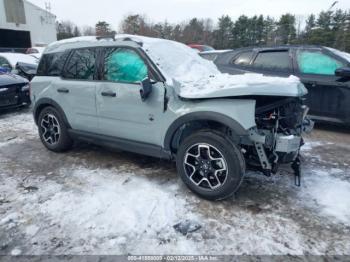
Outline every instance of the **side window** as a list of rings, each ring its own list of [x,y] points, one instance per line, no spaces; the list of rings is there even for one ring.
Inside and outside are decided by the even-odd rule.
[[[291,63],[288,51],[272,51],[270,52],[263,52],[259,53],[253,64],[254,67],[267,70],[285,71],[287,72],[291,70]]]
[[[253,56],[253,52],[251,51],[246,51],[248,52],[244,52],[238,55],[239,56],[235,58],[232,63],[236,65],[243,66],[248,66]]]
[[[134,83],[139,82],[146,78],[148,74],[148,68],[144,61],[134,50],[126,48],[118,48],[116,49],[106,49],[104,63],[104,73],[103,79],[108,81],[119,82]]]
[[[308,74],[332,75],[335,75],[335,70],[339,68],[346,66],[341,62],[332,57],[322,53],[321,51],[315,50],[316,51],[310,50],[299,50],[297,53],[297,60],[299,68],[301,73]]]
[[[79,49],[74,51],[65,67],[63,75],[64,78],[72,79],[89,80],[93,80],[94,78],[95,67],[96,55],[96,49]]]
[[[38,77],[39,76],[60,76],[66,60],[68,58],[69,52],[58,52],[60,53],[44,54],[40,61],[37,72]]]

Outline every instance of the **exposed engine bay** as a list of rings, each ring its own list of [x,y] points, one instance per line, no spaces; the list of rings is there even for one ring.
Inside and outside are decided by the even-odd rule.
[[[302,98],[296,98],[256,97],[256,112],[255,119],[257,126],[250,130],[250,138],[255,145],[246,148],[246,154],[247,164],[261,170],[265,174],[269,176],[278,172],[279,165],[291,163],[296,176],[296,184],[300,185],[300,162],[299,155],[301,146],[304,144],[302,134],[311,132],[313,128],[313,122],[307,118],[308,107],[304,105]]]

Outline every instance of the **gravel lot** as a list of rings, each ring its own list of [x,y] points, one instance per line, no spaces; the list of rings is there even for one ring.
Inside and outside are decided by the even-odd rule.
[[[58,154],[47,151],[40,142],[30,111],[0,114],[0,255],[14,254],[31,255],[52,254],[56,255],[71,254],[193,254],[233,255],[246,254],[262,255],[281,254],[350,255],[350,131],[342,128],[322,126],[309,136],[303,151],[303,175],[301,188],[294,187],[294,177],[286,170],[275,176],[268,178],[256,173],[248,173],[240,190],[234,198],[221,202],[208,202],[193,195],[179,180],[173,163],[129,153],[113,151],[85,144],[78,144],[70,153]],[[200,226],[199,230],[184,236],[172,227],[179,222],[187,222],[194,226]]]

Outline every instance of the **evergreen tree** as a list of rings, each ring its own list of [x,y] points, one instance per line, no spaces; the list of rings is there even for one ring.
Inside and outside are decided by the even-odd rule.
[[[285,14],[283,15],[282,15],[278,23],[277,24],[277,40],[278,40],[280,44],[291,44],[295,43],[296,36],[295,17],[294,15],[289,14]]]
[[[219,18],[218,24],[218,28],[214,33],[214,46],[218,49],[227,49],[232,48],[232,44],[231,46],[233,36],[232,33],[233,27],[233,23],[230,17],[226,15]]]

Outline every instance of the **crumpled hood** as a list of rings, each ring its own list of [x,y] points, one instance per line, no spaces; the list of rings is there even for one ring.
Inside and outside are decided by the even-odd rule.
[[[287,78],[277,77],[270,77],[259,74],[248,73],[248,74],[239,75],[219,74],[207,77],[203,77],[197,80],[186,79],[178,81],[174,84],[175,90],[180,97],[191,99],[212,98],[240,96],[273,96],[296,97],[307,95],[307,90],[297,77],[291,76]]]

